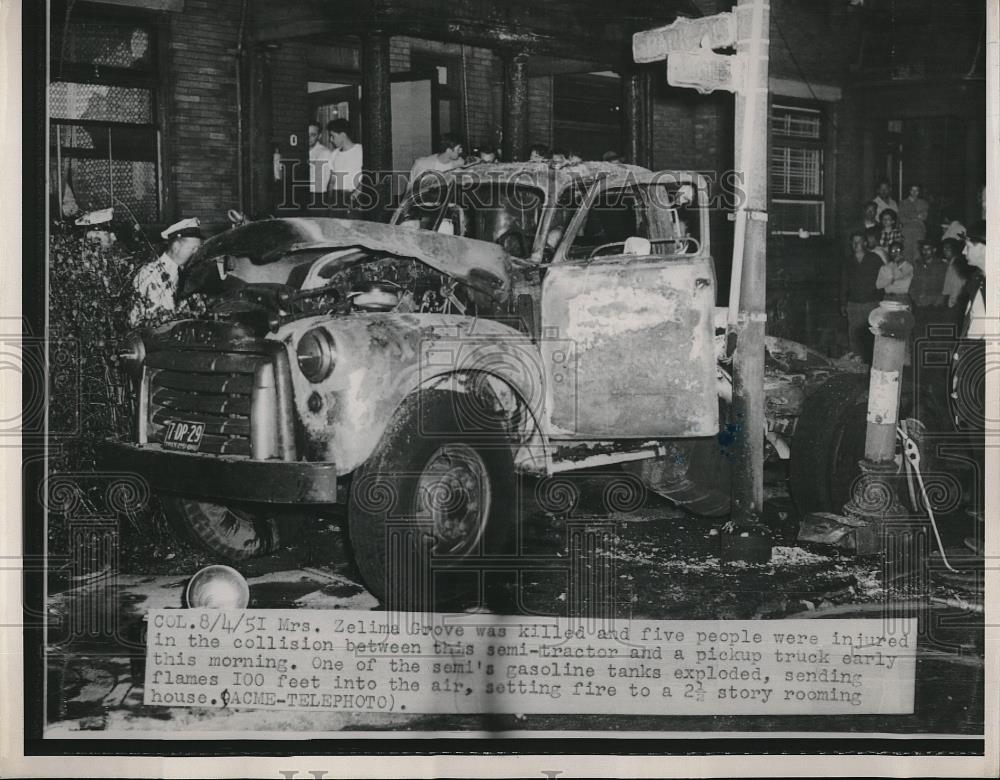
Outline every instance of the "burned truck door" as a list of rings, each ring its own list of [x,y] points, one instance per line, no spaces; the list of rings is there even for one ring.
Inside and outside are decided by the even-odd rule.
[[[676,251],[668,214],[651,202],[639,186],[591,192],[570,224],[555,260],[547,269],[542,290],[542,351],[548,377],[546,385],[548,420],[553,438],[647,438],[711,436],[718,432],[716,369],[713,345],[714,267],[707,253],[681,254]]]

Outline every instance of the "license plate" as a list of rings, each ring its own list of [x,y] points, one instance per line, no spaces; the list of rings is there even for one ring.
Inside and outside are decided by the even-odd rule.
[[[163,443],[165,448],[193,451],[199,450],[204,432],[205,424],[201,422],[188,422],[177,420],[167,420]]]

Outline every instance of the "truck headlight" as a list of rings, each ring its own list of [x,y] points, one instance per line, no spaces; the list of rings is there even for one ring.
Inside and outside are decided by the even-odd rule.
[[[335,365],[335,352],[332,338],[324,328],[314,328],[303,335],[298,343],[296,352],[299,369],[310,382],[317,383],[322,381],[330,375]]]
[[[141,378],[142,370],[146,355],[146,351],[141,331],[134,331],[127,335],[123,342],[119,357],[125,370],[133,380],[137,381]]]

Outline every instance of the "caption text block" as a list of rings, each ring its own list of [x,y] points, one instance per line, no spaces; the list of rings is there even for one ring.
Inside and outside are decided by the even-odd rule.
[[[777,714],[912,713],[916,649],[916,620],[894,620],[889,626],[880,620],[672,621],[638,620],[604,623],[561,618],[307,610],[150,610],[144,702],[151,705],[431,713]]]

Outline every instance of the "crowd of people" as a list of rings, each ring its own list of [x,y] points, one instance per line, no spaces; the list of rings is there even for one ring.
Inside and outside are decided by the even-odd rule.
[[[843,263],[840,290],[841,311],[848,321],[849,356],[872,365],[875,338],[868,320],[874,309],[884,301],[913,313],[913,330],[904,354],[904,365],[911,364],[907,381],[918,397],[911,410],[926,431],[965,434],[971,471],[959,470],[963,506],[974,523],[974,532],[963,544],[977,556],[984,555],[984,514],[982,510],[983,435],[987,398],[985,394],[987,320],[986,315],[986,222],[985,187],[981,192],[981,213],[970,215],[967,228],[951,211],[942,213],[940,223],[930,220],[931,209],[920,184],[911,185],[901,203],[892,198],[890,181],[884,179],[878,185],[875,197],[863,205],[860,223],[850,236],[850,253]],[[932,339],[931,345],[940,356],[940,345],[948,344],[946,363],[919,350],[920,339]]]
[[[847,318],[849,354],[871,364],[873,343],[868,317],[883,299],[909,307],[915,319],[914,339],[928,334],[933,325],[953,326],[957,335],[976,337],[978,310],[985,312],[985,213],[967,229],[958,220],[948,219],[941,225],[939,240],[930,240],[928,225],[929,205],[919,184],[912,185],[901,203],[893,198],[889,180],[881,180],[872,199],[863,205],[861,222],[850,236],[850,253],[843,265],[840,288],[841,315]],[[348,121],[336,118],[326,125],[327,146],[320,123],[311,123],[308,127],[311,209],[350,208],[352,196],[362,183],[363,145],[354,141]],[[136,289],[147,308],[172,310],[178,271],[200,242],[200,228],[195,220],[184,220],[163,231],[168,250],[136,276]],[[445,133],[439,140],[436,151],[413,161],[406,186],[411,189],[421,176],[478,163],[499,161],[499,151],[484,143],[467,155],[461,137]],[[562,165],[578,163],[581,158],[569,150],[532,144],[527,161]],[[620,156],[613,151],[602,156],[605,161],[621,162]],[[139,320],[139,311],[133,313],[133,320]]]
[[[353,140],[351,126],[347,120],[339,118],[327,122],[326,131],[329,146],[322,141],[323,128],[318,122],[309,123],[308,130],[311,207],[348,207],[353,194],[361,185],[363,158],[363,146]]]
[[[862,220],[850,237],[850,253],[843,266],[840,289],[841,312],[848,322],[849,352],[870,364],[872,356],[873,340],[868,321],[869,314],[884,299],[909,307],[914,317],[914,338],[927,335],[932,325],[953,325],[958,335],[966,336],[973,318],[971,309],[984,295],[985,213],[968,228],[956,220],[947,220],[941,227],[940,240],[931,240],[928,223],[929,205],[919,184],[913,184],[900,204],[893,198],[889,181],[884,179],[878,185],[875,197],[864,204]]]
[[[310,196],[307,210],[349,208],[354,194],[361,186],[364,154],[362,144],[355,141],[348,120],[338,118],[327,123],[325,130],[319,122],[311,122],[308,127],[309,190]],[[406,188],[411,189],[420,176],[430,172],[441,172],[478,163],[501,162],[501,154],[494,144],[483,143],[467,151],[461,137],[450,132],[440,136],[434,150],[428,155],[416,158],[413,162],[407,178]],[[581,162],[581,157],[571,149],[535,143],[527,151],[527,161],[532,162],[545,162],[555,165],[569,165]],[[281,153],[275,148],[275,183],[281,182]],[[623,162],[621,155],[611,149],[601,157],[605,162]]]

